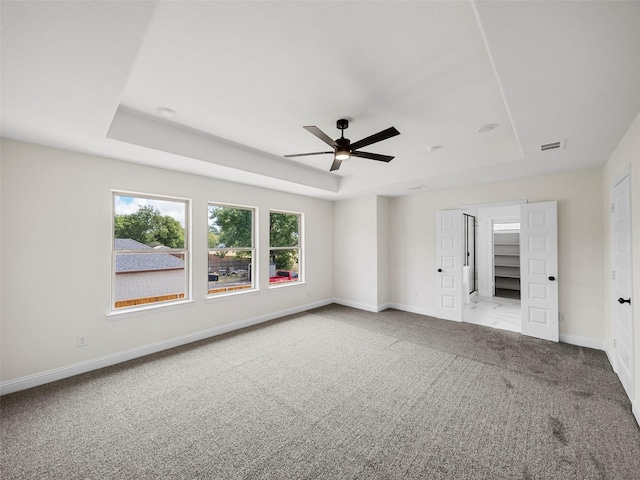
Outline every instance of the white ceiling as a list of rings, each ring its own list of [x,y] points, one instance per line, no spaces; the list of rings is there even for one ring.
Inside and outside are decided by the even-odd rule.
[[[602,166],[640,110],[640,1],[517,2],[507,1],[243,2],[239,1],[163,2],[2,2],[1,117],[2,136],[333,200],[363,194],[402,195],[430,188],[445,188]],[[389,164],[352,157],[336,172],[329,172],[332,155],[284,159],[283,154],[323,151],[328,147],[301,126],[316,125],[334,139],[340,135],[335,125],[339,117],[351,120],[345,136],[355,141],[394,125],[402,134],[364,149],[397,157]],[[562,140],[565,148],[542,153],[539,145]],[[157,107],[169,107],[178,113],[173,119],[158,116]],[[481,125],[498,124],[490,133],[477,133]],[[428,152],[432,145],[443,145],[438,151]]]

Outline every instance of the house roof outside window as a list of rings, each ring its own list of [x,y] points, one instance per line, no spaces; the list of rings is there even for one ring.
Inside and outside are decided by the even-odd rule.
[[[185,265],[183,260],[169,253],[134,253],[128,254],[125,253],[116,255],[116,273],[155,271],[162,270],[183,269]],[[155,250],[151,247],[138,241],[128,238],[123,239],[115,239],[115,250]]]

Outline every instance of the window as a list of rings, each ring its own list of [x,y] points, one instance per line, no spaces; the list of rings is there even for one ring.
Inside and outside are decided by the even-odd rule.
[[[209,295],[215,295],[251,289],[255,287],[254,278],[254,260],[255,256],[254,241],[254,209],[245,207],[211,204],[208,208],[208,291]]]
[[[112,297],[112,311],[154,304],[182,301],[188,297],[189,288],[188,211],[188,200],[180,199],[114,192],[114,224],[112,255],[113,274]]]
[[[301,214],[271,211],[270,214],[270,263],[269,267],[270,285],[288,284],[300,281],[301,275],[301,261],[302,257],[301,246]]]

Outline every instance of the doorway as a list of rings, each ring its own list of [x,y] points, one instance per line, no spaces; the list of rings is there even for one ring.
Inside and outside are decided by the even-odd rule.
[[[470,323],[521,333],[520,283],[519,278],[520,204],[509,205],[487,205],[465,210],[473,213],[476,224],[475,234],[477,239],[467,242],[476,246],[476,254],[477,264],[476,271],[477,294],[466,299],[463,311],[463,322]]]
[[[520,260],[521,326],[520,332],[526,335],[557,342],[559,341],[558,309],[557,208],[556,201],[529,203],[523,201],[498,204],[477,205],[453,210],[436,211],[436,251],[437,267],[436,292],[438,317],[456,321],[476,322],[470,296],[466,294],[463,275],[465,264],[464,213],[478,217],[477,236],[475,240],[477,257],[478,297],[489,297],[494,300],[495,280],[493,266],[493,229],[487,226],[494,222],[482,221],[482,209],[497,206],[515,208],[515,220],[520,222],[520,234],[521,238],[519,256]],[[474,210],[475,214],[465,210]]]

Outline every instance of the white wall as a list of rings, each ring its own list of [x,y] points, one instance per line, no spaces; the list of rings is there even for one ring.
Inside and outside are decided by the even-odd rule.
[[[389,242],[390,238],[389,221],[389,198],[385,197],[377,197],[377,274],[378,278],[377,293],[377,302],[378,310],[384,309],[389,301],[389,280],[390,276],[389,263]]]
[[[335,202],[334,207],[334,291],[337,301],[343,304],[371,311],[377,311],[378,293],[378,258],[377,225],[378,205],[376,196],[366,196],[347,200]]]
[[[610,234],[611,218],[610,206],[612,201],[612,182],[621,171],[627,166],[631,166],[631,201],[632,231],[633,293],[632,291],[635,356],[635,386],[634,413],[640,423],[640,309],[639,305],[640,301],[640,114],[632,124],[603,169],[604,205],[604,269],[603,273],[605,317],[606,321],[606,348],[611,360],[613,356],[613,322],[612,305],[615,300],[613,296],[613,283],[611,277],[612,266],[611,255],[611,238]]]
[[[598,168],[571,173],[544,176],[463,188],[420,193],[391,199],[390,204],[390,291],[391,303],[405,310],[432,315],[436,315],[435,215],[438,210],[454,209],[464,205],[521,200],[532,202],[558,200],[559,244],[559,308],[566,320],[560,323],[560,333],[565,340],[602,348],[604,335],[603,273],[602,169]]]
[[[333,297],[333,274],[326,262],[333,257],[333,202],[325,201],[67,151],[2,139],[1,182],[1,263],[1,379],[3,383],[104,358],[126,351],[252,319],[257,320],[330,302]],[[106,317],[110,310],[112,189],[189,198],[192,202],[193,303],[151,310],[147,314]],[[207,300],[207,201],[226,202],[259,208],[260,292]],[[269,208],[302,212],[305,216],[306,283],[278,289],[268,289]],[[88,346],[76,347],[76,335],[87,333]]]

